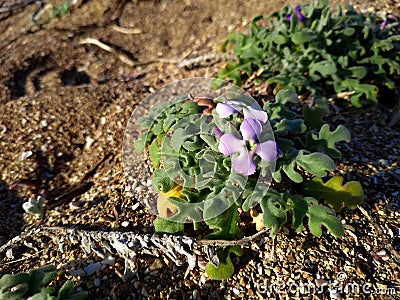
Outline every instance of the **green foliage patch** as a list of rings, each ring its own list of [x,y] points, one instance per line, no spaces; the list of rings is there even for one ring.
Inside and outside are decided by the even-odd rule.
[[[222,49],[232,48],[237,58],[237,62],[230,62],[219,74],[219,79],[230,79],[239,85],[255,73],[266,79],[266,83],[277,85],[276,90],[289,89],[301,93],[308,91],[317,98],[328,97],[344,92],[349,92],[351,103],[357,107],[361,107],[363,98],[376,104],[379,85],[386,85],[389,89],[394,89],[394,77],[400,75],[400,35],[398,35],[398,23],[387,24],[378,21],[376,14],[372,13],[368,15],[358,12],[348,5],[343,9],[338,3],[336,10],[329,7],[327,1],[304,3],[295,8],[287,6],[280,11],[274,12],[265,18],[258,16],[251,22],[249,34],[230,33]],[[261,20],[269,22],[269,26],[260,25]]]

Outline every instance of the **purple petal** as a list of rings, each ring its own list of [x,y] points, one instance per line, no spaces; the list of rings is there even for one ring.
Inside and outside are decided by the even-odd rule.
[[[222,103],[218,103],[216,106],[216,111],[218,114],[220,118],[225,118],[233,114],[234,113],[238,112],[237,108],[234,105]]]
[[[240,152],[243,148],[245,142],[244,141],[239,139],[232,134],[230,133],[226,133],[228,134],[225,134],[220,138],[218,147],[219,151],[225,155],[231,155],[234,153]]]
[[[271,140],[269,140],[259,144],[257,144],[255,149],[255,153],[257,154],[264,160],[271,162],[276,160],[278,156],[278,148],[276,142]]]
[[[296,13],[300,13],[301,10],[301,6],[300,5],[296,5],[295,10]]]
[[[285,21],[290,21],[291,19],[292,14],[288,14],[285,19],[287,20]]]
[[[242,148],[242,150],[240,153],[240,155],[233,160],[233,167],[234,171],[240,174],[247,175],[253,175],[256,169],[256,166],[253,160],[254,153],[249,153],[246,148]]]
[[[259,120],[263,122],[264,123],[266,123],[268,119],[268,114],[259,107],[258,105],[254,104],[255,105],[248,106],[243,109],[243,113],[245,118],[250,118]]]
[[[242,135],[244,140],[249,140],[256,141],[256,140],[261,133],[262,131],[262,122],[256,119],[248,118],[250,119],[244,119],[240,127],[240,131]]]
[[[219,139],[223,134],[223,132],[216,126],[214,126],[212,130],[213,130],[213,132],[217,139]]]

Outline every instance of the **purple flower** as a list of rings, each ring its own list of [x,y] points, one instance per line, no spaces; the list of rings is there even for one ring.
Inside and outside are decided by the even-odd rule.
[[[235,153],[240,153],[238,157],[234,158],[233,163],[233,170],[238,173],[245,175],[251,175],[255,173],[256,167],[253,158],[255,154],[259,155],[263,160],[270,162],[275,161],[278,156],[278,148],[275,141],[270,140],[260,143],[257,141],[262,131],[262,127],[263,123],[259,120],[251,118],[245,118],[241,125],[240,129],[243,139],[239,139],[234,135],[230,133],[227,133],[220,137],[218,148],[221,153],[229,156]]]
[[[387,23],[385,20],[384,22],[382,22],[380,26],[380,30],[382,30],[386,27]]]
[[[238,101],[233,100],[229,100],[225,103],[218,103],[216,107],[216,111],[220,118],[225,118],[235,113],[242,111],[245,118],[250,118],[258,120],[264,123],[268,120],[268,114],[264,111],[256,104],[248,105]]]
[[[303,22],[308,19],[301,13],[301,9],[300,5],[297,5],[295,8],[295,13],[299,22]],[[288,21],[292,20],[291,19],[292,14],[288,14],[285,19]]]

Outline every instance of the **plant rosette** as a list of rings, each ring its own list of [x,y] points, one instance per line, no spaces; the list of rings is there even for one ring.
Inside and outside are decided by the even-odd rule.
[[[258,230],[267,227],[274,236],[290,219],[294,230],[299,231],[306,226],[313,235],[321,236],[324,228],[335,236],[343,235],[343,227],[335,213],[345,207],[353,209],[363,201],[363,193],[359,182],[349,182],[343,185],[342,178],[337,176],[324,180],[326,176],[336,168],[333,160],[341,156],[334,143],[350,140],[350,132],[342,125],[331,131],[328,124],[316,127],[315,114],[299,114],[288,109],[288,105],[299,102],[297,95],[289,90],[279,91],[274,102],[258,103],[248,94],[235,85],[219,80],[203,78],[195,78],[176,82],[161,88],[141,102],[134,111],[126,129],[123,150],[123,163],[129,183],[137,187],[140,182],[149,183],[140,187],[137,197],[150,212],[157,215],[153,225],[157,234],[185,234],[188,228],[184,223],[189,223],[204,239],[233,240],[243,238],[239,224],[244,215],[252,216]],[[207,263],[206,272],[212,279],[226,279],[235,271],[230,254],[241,255],[242,251],[239,245],[217,249],[218,261]],[[316,116],[321,121],[323,116]]]

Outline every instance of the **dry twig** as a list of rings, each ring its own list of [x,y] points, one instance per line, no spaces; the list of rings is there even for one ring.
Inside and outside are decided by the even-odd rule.
[[[15,10],[19,8],[22,8],[29,5],[30,4],[34,2],[41,2],[43,1],[31,0],[24,0],[26,1],[22,1],[11,4],[7,6],[1,7],[0,8],[0,13],[6,12],[10,12]]]
[[[177,64],[181,68],[192,68],[199,65],[204,62],[218,61],[222,58],[229,57],[224,53],[213,53],[207,54],[192,58],[184,59],[173,59],[157,58],[151,59],[141,62],[137,62],[133,60],[119,50],[112,47],[96,39],[92,38],[85,38],[80,40],[79,44],[90,44],[95,45],[102,49],[115,55],[123,62],[130,66],[130,67],[146,65],[156,63],[160,63]]]

